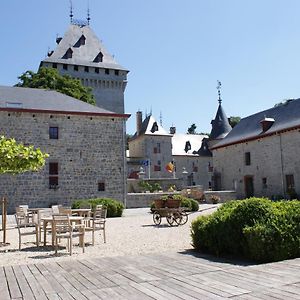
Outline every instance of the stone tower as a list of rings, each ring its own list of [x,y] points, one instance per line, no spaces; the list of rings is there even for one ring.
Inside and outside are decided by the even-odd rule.
[[[84,86],[91,87],[98,106],[107,110],[119,113],[124,113],[124,93],[127,82],[127,75],[128,71],[117,63],[112,55],[111,56],[89,26],[89,22],[79,21],[73,21],[71,17],[71,23],[63,37],[56,37],[57,46],[55,50],[48,52],[48,56],[40,62],[40,67],[49,67],[56,68],[61,75],[67,75],[80,80]]]

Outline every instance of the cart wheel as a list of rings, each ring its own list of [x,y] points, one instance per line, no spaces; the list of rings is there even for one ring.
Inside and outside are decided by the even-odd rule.
[[[182,212],[178,212],[175,214],[174,215],[175,222],[179,225],[183,225],[187,223],[188,219],[188,216],[186,212],[184,211],[180,211]]]
[[[160,225],[161,221],[161,217],[159,213],[156,211],[153,213],[153,221],[155,225]]]
[[[173,214],[168,214],[166,217],[166,219],[169,225],[172,226],[173,226],[174,222],[174,219]]]

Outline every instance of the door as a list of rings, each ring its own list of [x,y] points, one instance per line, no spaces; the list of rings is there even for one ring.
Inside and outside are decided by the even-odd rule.
[[[254,195],[254,189],[253,180],[253,176],[245,176],[244,178],[245,192],[246,198],[253,197]]]

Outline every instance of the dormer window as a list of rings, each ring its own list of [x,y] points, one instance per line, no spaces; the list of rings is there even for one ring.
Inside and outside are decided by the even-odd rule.
[[[70,47],[66,52],[62,58],[65,59],[73,58],[72,57],[73,51]]]
[[[269,118],[265,117],[264,119],[260,121],[262,127],[262,131],[265,132],[271,128],[275,121],[273,118]]]
[[[191,150],[191,145],[189,141],[186,141],[185,148],[184,149],[186,153],[190,150]]]
[[[98,52],[100,53],[94,58],[93,62],[97,62],[96,63],[104,61],[103,60],[103,56],[102,52]]]
[[[150,131],[153,133],[157,131],[158,131],[158,126],[157,122],[154,122],[152,127]]]
[[[86,39],[84,35],[82,35],[79,39],[74,45],[74,47],[78,48],[83,45],[85,45],[85,43]]]

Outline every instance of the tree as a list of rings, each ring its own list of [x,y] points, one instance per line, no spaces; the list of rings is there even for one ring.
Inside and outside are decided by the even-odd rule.
[[[52,68],[40,68],[38,72],[36,73],[32,71],[27,71],[17,78],[21,81],[15,85],[19,87],[24,87],[45,89],[54,90],[75,98],[90,104],[95,105],[96,103],[91,89],[83,86],[80,80],[74,79],[67,75],[63,76],[59,74],[57,70]]]
[[[189,134],[196,134],[196,130],[197,126],[193,123],[188,129],[187,132]]]
[[[1,135],[0,140],[0,174],[8,173],[15,174],[22,173],[28,171],[36,171],[44,166],[45,162],[45,158],[47,158],[49,154],[44,153],[38,148],[34,149],[34,146],[24,146],[23,144],[15,142],[15,139],[8,139]]]
[[[242,117],[236,116],[232,116],[229,118],[229,122],[232,128],[234,127],[240,122],[241,118]]]
[[[44,166],[45,162],[45,158],[47,158],[49,154],[44,153],[38,148],[36,149],[32,146],[24,146],[23,144],[19,144],[13,139],[8,139],[3,136],[0,136],[0,174],[10,173],[15,174],[22,173],[28,171],[36,171]],[[2,245],[6,245],[6,224],[7,206],[7,202],[6,198],[1,199],[2,213],[2,222],[3,240]]]

